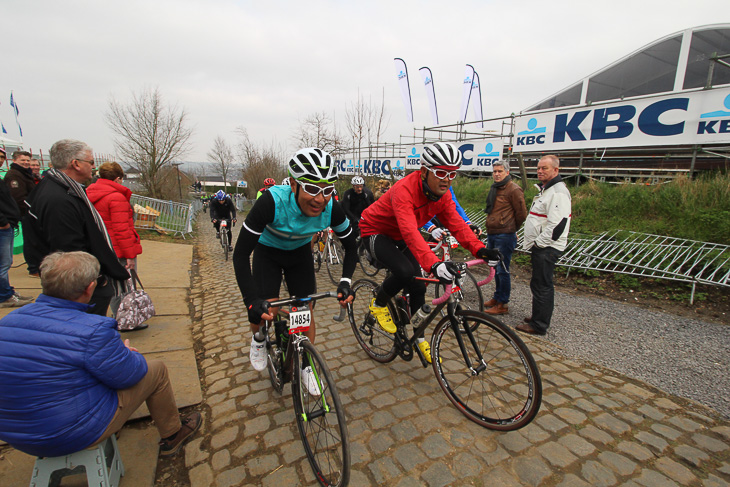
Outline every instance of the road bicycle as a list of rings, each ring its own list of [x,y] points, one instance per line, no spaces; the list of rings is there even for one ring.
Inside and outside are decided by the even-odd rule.
[[[433,309],[426,305],[420,310],[427,316],[420,316],[412,336],[408,336],[411,320],[407,293],[392,298],[387,305],[398,330],[393,335],[383,330],[369,310],[369,303],[379,290],[379,285],[372,280],[362,279],[355,282],[352,287],[357,297],[348,308],[348,317],[358,343],[373,360],[383,363],[391,362],[397,355],[409,362],[416,354],[425,368],[429,365],[417,345],[417,339],[424,337],[426,330],[431,323],[437,320],[431,339],[432,367],[439,385],[454,406],[472,421],[488,429],[510,431],[524,427],[532,421],[540,408],[542,396],[542,383],[537,365],[528,348],[516,333],[496,318],[480,311],[464,309],[462,305],[464,298],[461,286],[467,267],[485,263],[481,259],[464,263],[455,263],[459,271],[452,284],[447,285],[442,296],[432,301]],[[480,287],[492,280],[495,272],[492,267],[488,278],[478,283]],[[427,283],[437,283],[438,279],[417,277]],[[446,317],[440,314],[446,308]]]
[[[290,383],[297,424],[307,457],[318,481],[324,486],[344,486],[348,484],[350,472],[350,450],[344,410],[332,376],[322,356],[304,334],[309,328],[312,319],[309,304],[323,298],[338,296],[333,292],[325,292],[301,298],[291,297],[271,302],[271,308],[290,306],[289,310],[280,310],[274,321],[266,321],[263,327],[267,353],[267,365],[272,387],[281,394],[285,383]],[[317,394],[312,394],[306,384],[302,384],[300,371],[310,366],[316,381]]]
[[[229,220],[224,219],[220,220],[219,233],[220,242],[222,247],[224,251],[225,260],[227,261],[228,259],[230,243],[228,240],[228,234],[227,227],[228,229]],[[233,226],[232,222],[230,226]]]
[[[464,298],[461,304],[463,308],[480,311],[484,311],[484,301],[482,291],[477,279],[468,268],[465,272],[465,279],[462,279],[461,290]],[[439,242],[426,242],[435,254],[436,254],[440,261],[452,261],[451,251],[459,247],[458,241],[446,230],[446,235]],[[442,295],[445,287],[437,283],[434,287],[434,297],[436,298]],[[441,312],[445,317],[445,312]],[[426,277],[424,270],[424,277]]]
[[[322,262],[325,262],[330,281],[335,285],[339,284],[342,273],[342,268],[344,256],[344,249],[338,238],[335,238],[334,232],[330,227],[316,234],[315,246],[313,249],[313,255],[315,266],[315,272],[320,270]]]

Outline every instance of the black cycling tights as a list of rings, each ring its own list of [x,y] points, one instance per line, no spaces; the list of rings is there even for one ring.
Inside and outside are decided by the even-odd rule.
[[[415,277],[421,275],[420,266],[414,256],[403,241],[395,241],[386,235],[374,235],[363,238],[365,244],[375,258],[386,268],[392,272],[384,281],[376,298],[376,305],[385,306],[388,300],[396,295],[401,289],[405,289],[410,295],[410,308],[412,313],[418,310],[425,302],[426,284],[422,281],[416,280]]]

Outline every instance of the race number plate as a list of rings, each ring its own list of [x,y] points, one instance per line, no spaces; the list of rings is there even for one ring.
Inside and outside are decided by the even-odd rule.
[[[308,331],[311,323],[311,313],[309,307],[297,308],[295,307],[291,309],[289,317],[289,333],[292,334],[304,332]]]

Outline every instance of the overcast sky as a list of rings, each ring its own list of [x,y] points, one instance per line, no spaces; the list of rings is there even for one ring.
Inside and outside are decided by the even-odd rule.
[[[472,64],[480,76],[485,117],[497,117],[520,111],[627,54],[663,36],[692,27],[730,21],[729,0],[615,0],[610,2],[576,1],[463,0],[456,2],[432,1],[327,1],[129,0],[122,2],[63,0],[3,0],[1,10],[3,37],[0,118],[12,139],[19,136],[9,101],[11,89],[19,107],[24,147],[45,152],[59,138],[75,138],[87,142],[99,153],[114,153],[113,136],[103,119],[111,97],[123,102],[146,87],[158,87],[167,102],[185,108],[194,131],[188,161],[203,161],[218,134],[234,144],[236,127],[245,127],[254,141],[267,145],[274,141],[292,152],[297,149],[291,137],[302,119],[315,112],[327,112],[344,128],[345,110],[360,93],[378,103],[383,92],[389,120],[386,140],[398,143],[398,135],[412,135],[414,127],[431,126],[425,92],[417,70],[424,65],[432,69],[441,124],[458,120],[465,63]],[[396,78],[393,57],[403,58],[408,66],[414,110],[414,125],[407,122]]]

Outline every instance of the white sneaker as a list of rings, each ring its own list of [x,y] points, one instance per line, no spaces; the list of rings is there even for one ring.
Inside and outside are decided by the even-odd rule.
[[[260,342],[252,337],[249,356],[251,363],[255,370],[260,371],[266,370],[267,362],[266,349],[265,342]]]
[[[311,396],[320,396],[320,389],[317,380],[313,371],[311,367],[307,366],[301,370],[301,383],[305,385],[308,391]]]

